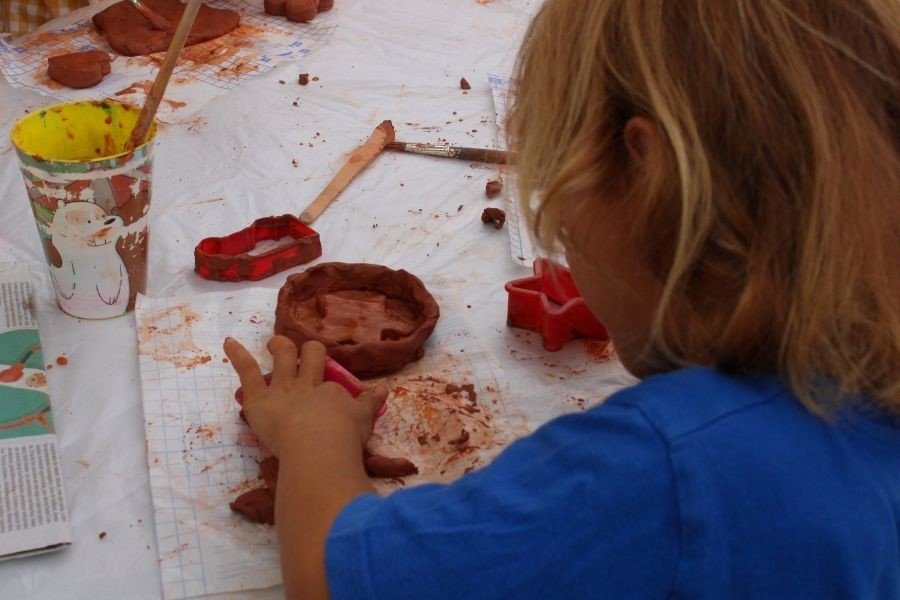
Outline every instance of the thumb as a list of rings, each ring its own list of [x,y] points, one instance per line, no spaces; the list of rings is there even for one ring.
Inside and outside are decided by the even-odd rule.
[[[387,388],[380,384],[367,389],[357,396],[357,400],[364,404],[370,414],[372,421],[374,421],[387,400],[388,392]]]

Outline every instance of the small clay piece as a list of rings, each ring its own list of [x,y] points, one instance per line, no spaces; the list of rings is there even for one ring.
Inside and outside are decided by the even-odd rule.
[[[392,373],[424,355],[424,344],[433,331],[439,316],[439,306],[420,280],[408,272],[370,264],[324,263],[289,277],[280,291],[276,308],[275,333],[289,337],[299,346],[311,339],[323,342],[330,356],[358,377],[363,378]]]
[[[48,74],[51,79],[67,87],[79,89],[91,87],[99,83],[107,75],[111,72],[110,56],[102,50],[91,50],[48,57]]]
[[[298,78],[298,83],[303,86],[304,86],[308,85],[309,81],[309,74],[307,73],[301,73]]]
[[[259,462],[259,476],[264,480],[266,487],[272,494],[274,497],[277,487],[277,480],[279,464],[279,460],[275,456],[270,456]]]
[[[460,88],[464,90],[469,90],[471,89],[471,85],[469,83],[465,78],[461,78],[460,81]]]
[[[122,0],[97,13],[93,18],[93,22],[116,52],[126,56],[144,55],[167,50],[173,36],[172,32],[159,29],[126,0]],[[202,3],[185,45],[189,46],[217,38],[233,30],[240,23],[240,15],[235,11],[212,8]],[[186,5],[178,0],[142,0],[148,9],[172,23],[178,23]]]
[[[370,477],[394,479],[408,476],[418,474],[418,469],[415,464],[404,458],[393,458],[372,454],[365,450],[364,453],[364,465],[366,472]]]
[[[308,22],[314,19],[318,11],[318,0],[287,0],[286,5],[286,16],[288,20],[298,22]]]
[[[485,189],[485,193],[488,198],[493,198],[499,195],[502,191],[503,185],[501,181],[497,180],[491,180],[486,183]]]
[[[249,520],[258,523],[265,523],[269,525],[274,525],[274,496],[270,490],[266,488],[258,488],[247,492],[237,497],[229,506],[234,511],[240,513]]]
[[[286,0],[264,0],[264,10],[267,14],[275,16],[286,16]]]
[[[274,525],[275,496],[276,492],[279,466],[279,460],[272,455],[259,462],[259,477],[264,480],[266,486],[251,490],[237,497],[229,506],[234,511],[240,513],[253,522]],[[418,474],[418,469],[415,464],[404,458],[392,458],[373,454],[364,448],[363,453],[364,469],[370,477],[395,479],[412,475]],[[468,439],[468,434],[464,429],[458,439],[466,438],[457,447],[462,448]]]
[[[318,11],[322,12],[332,9],[334,4],[334,0],[318,0]]]
[[[502,228],[505,222],[506,217],[504,211],[497,208],[489,208],[484,209],[481,217],[481,221],[486,224],[492,222],[494,223],[494,228],[498,230]]]

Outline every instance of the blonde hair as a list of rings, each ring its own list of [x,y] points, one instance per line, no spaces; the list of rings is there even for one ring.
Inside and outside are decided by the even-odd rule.
[[[779,373],[809,409],[824,416],[846,400],[862,396],[891,412],[900,414],[900,3],[894,0],[548,0],[530,27],[519,55],[517,92],[508,129],[517,154],[519,194],[539,239],[549,249],[560,247],[562,213],[570,211],[586,219],[627,202],[634,225],[630,232],[662,287],[648,354],[663,356],[668,365],[708,364],[736,373]],[[648,117],[660,132],[666,160],[646,164],[642,189],[625,197],[616,197],[614,183],[633,170],[623,139],[625,124],[634,116]],[[676,314],[682,328],[663,327]]]

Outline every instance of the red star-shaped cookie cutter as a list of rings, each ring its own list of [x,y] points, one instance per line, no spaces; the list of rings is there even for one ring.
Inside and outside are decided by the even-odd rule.
[[[581,338],[608,339],[608,333],[602,323],[593,315],[576,288],[569,268],[544,258],[533,261],[534,276],[508,282],[505,286],[508,296],[507,325],[539,332],[542,338],[544,348],[550,351],[557,351],[572,339]]]

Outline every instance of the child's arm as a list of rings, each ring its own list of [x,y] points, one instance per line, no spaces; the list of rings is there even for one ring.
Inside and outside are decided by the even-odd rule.
[[[240,343],[230,338],[224,343],[224,349],[239,376],[244,392],[244,414],[257,436],[278,456],[280,463],[276,500],[276,528],[279,540],[286,597],[329,598],[325,569],[325,541],[335,518],[350,500],[364,493],[374,491],[363,468],[362,450],[370,434],[372,421],[388,394],[383,387],[371,388],[355,399],[337,383],[323,383],[325,348],[318,341],[303,344],[301,367],[297,372],[297,349],[288,338],[276,336],[269,341],[268,348],[273,356],[273,373],[271,382],[267,387],[256,361]]]

